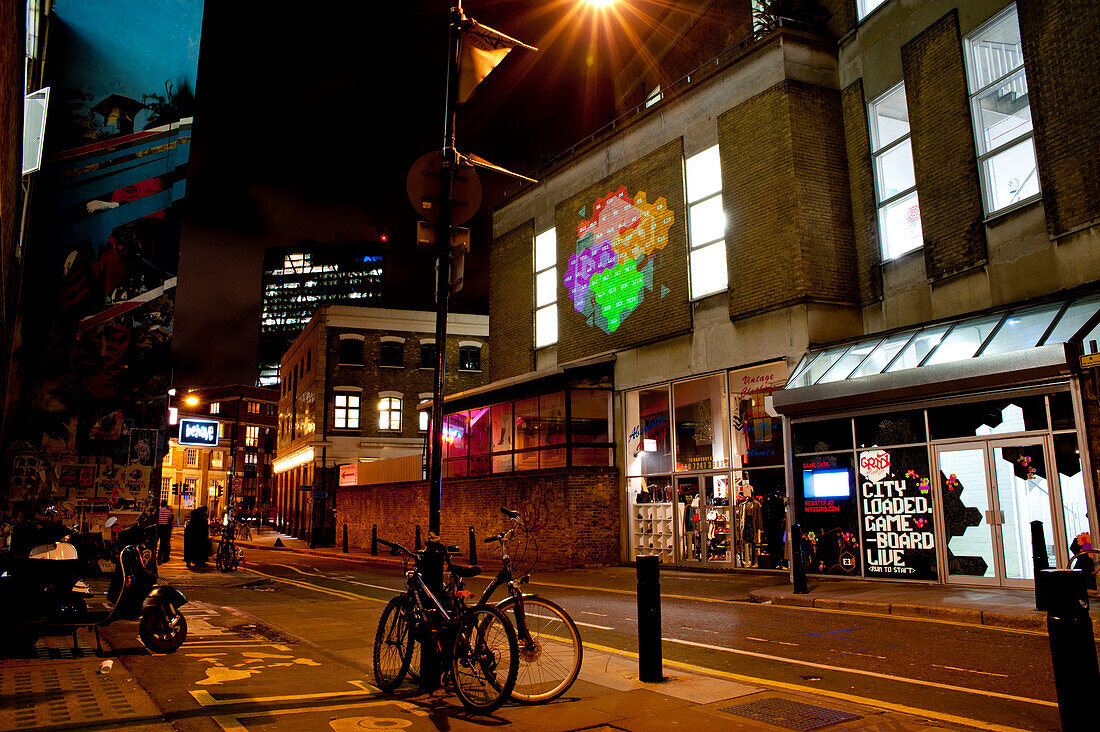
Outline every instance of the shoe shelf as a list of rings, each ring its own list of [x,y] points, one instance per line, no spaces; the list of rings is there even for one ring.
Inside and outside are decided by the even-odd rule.
[[[633,544],[635,557],[640,555],[655,554],[659,556],[662,562],[671,562],[673,558],[673,505],[669,503],[635,504],[632,509]]]

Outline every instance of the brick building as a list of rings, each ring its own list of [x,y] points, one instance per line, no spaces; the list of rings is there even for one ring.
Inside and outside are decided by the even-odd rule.
[[[189,510],[207,505],[211,517],[217,516],[232,504],[239,513],[264,515],[272,500],[273,475],[272,466],[275,456],[275,433],[278,390],[248,385],[233,385],[179,390],[175,394],[170,421],[173,425],[161,469],[160,497],[183,519]],[[217,445],[180,444],[179,420],[218,422]]]
[[[277,459],[275,465],[277,523],[290,533],[307,537],[314,526],[313,540],[323,543],[334,541],[334,511],[342,499],[335,498],[337,466],[424,454],[429,412],[420,408],[430,404],[433,393],[436,356],[435,312],[342,306],[326,306],[319,308],[281,359],[282,380],[278,414]],[[455,393],[484,384],[489,357],[487,316],[452,313],[448,318],[447,363],[447,390]]]
[[[1031,583],[1029,521],[1042,521],[1049,555],[1064,566],[1076,535],[1095,530],[1100,439],[1095,369],[1078,357],[1096,350],[1100,257],[1095,256],[1100,208],[1094,126],[1080,107],[1090,96],[1086,59],[1094,55],[1100,7],[1081,3],[833,0],[795,4],[798,18],[757,17],[765,30],[740,40],[646,99],[604,134],[588,139],[495,208],[489,321],[495,353],[489,386],[451,399],[447,460],[495,474],[523,470],[532,487],[514,499],[521,509],[555,499],[566,514],[582,505],[611,505],[619,518],[593,541],[616,543],[622,562],[651,551],[674,564],[788,569],[788,525],[801,521],[810,572],[1018,587]],[[474,413],[488,406],[488,433],[519,439],[521,420],[505,406],[534,398],[538,405],[521,422],[553,432],[558,392],[610,388],[610,468],[577,451],[569,410],[563,410],[564,463],[553,463],[558,446],[535,436],[550,462],[496,461],[493,449],[475,449]],[[558,493],[562,477],[611,470],[617,495]],[[443,497],[461,503],[473,482],[452,470]],[[591,435],[592,409],[578,434]]]

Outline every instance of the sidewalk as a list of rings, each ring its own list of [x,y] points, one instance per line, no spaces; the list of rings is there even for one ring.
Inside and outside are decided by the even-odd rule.
[[[785,575],[762,572],[695,572],[678,568],[661,570],[662,595],[688,597],[699,596],[699,578],[706,578],[706,597],[730,600],[875,614],[931,618],[959,623],[1046,632],[1046,613],[1035,609],[1035,593],[1029,589],[980,588],[943,585],[811,577],[808,584],[809,594],[795,595]],[[284,551],[358,562],[400,566],[402,561],[381,550],[378,556],[371,556],[368,549],[350,547],[348,554],[332,547],[310,549],[305,541],[270,530],[266,530],[249,541],[237,542],[243,546],[264,550]],[[632,566],[591,569],[537,572],[533,584],[566,583],[621,592],[636,590],[636,575]],[[1100,602],[1093,601],[1090,611],[1095,623],[1100,617]],[[277,538],[284,546],[274,547]]]

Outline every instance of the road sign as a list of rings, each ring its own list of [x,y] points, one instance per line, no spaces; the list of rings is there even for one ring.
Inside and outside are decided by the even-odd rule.
[[[318,491],[314,490],[312,494],[314,499],[327,498],[327,491]]]
[[[440,214],[440,196],[442,163],[442,152],[435,151],[423,155],[411,166],[407,179],[407,192],[411,203],[418,213],[430,222],[438,223]],[[470,220],[480,206],[482,197],[481,185],[473,166],[467,163],[456,166],[452,184],[451,224],[460,224]]]
[[[1090,368],[1100,366],[1100,353],[1094,353],[1090,354],[1085,354],[1080,356],[1080,364],[1081,368]]]
[[[241,489],[243,486],[243,479],[239,477],[232,478],[232,487],[235,489]]]

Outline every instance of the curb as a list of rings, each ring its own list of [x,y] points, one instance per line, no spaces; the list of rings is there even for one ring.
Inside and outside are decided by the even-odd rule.
[[[287,552],[307,556],[316,556],[366,564],[378,564],[387,566],[404,564],[398,559],[391,559],[387,557],[366,555],[350,552],[346,554],[339,551],[312,550],[286,546],[280,547],[248,541],[237,540],[236,544],[241,547],[278,552]]]

